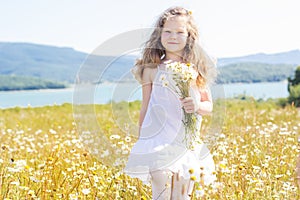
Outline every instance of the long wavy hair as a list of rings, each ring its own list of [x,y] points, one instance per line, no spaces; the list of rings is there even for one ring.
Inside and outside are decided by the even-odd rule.
[[[165,55],[165,50],[161,42],[161,38],[162,30],[166,21],[171,17],[178,16],[185,17],[187,24],[187,31],[188,33],[186,45],[183,52],[182,58],[183,62],[193,63],[197,69],[199,73],[196,83],[200,88],[206,85],[214,82],[217,75],[216,65],[216,61],[211,58],[207,54],[204,50],[199,44],[199,35],[197,27],[191,12],[181,7],[172,7],[163,12],[161,16],[158,19],[155,25],[154,30],[151,35],[149,40],[145,43],[143,48],[142,57],[136,61],[134,68],[131,70],[136,79],[141,83],[144,69],[148,67],[155,68],[161,63],[162,59]]]

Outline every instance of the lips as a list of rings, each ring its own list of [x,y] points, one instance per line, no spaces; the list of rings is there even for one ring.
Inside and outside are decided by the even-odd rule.
[[[168,42],[168,44],[178,44],[180,43],[172,42]]]

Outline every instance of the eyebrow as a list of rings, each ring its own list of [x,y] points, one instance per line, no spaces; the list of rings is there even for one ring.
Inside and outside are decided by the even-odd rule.
[[[183,31],[187,31],[187,28],[185,27],[179,27],[175,29],[167,28],[164,27],[163,29],[170,30]]]

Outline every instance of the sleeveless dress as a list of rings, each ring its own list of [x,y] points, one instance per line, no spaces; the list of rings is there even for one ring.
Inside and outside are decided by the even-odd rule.
[[[186,179],[190,179],[191,176],[195,176],[198,181],[202,179],[206,185],[212,183],[216,180],[215,171],[215,166],[214,161],[206,145],[201,143],[200,137],[193,142],[193,150],[187,149],[185,144],[185,130],[182,121],[184,115],[179,96],[176,92],[176,84],[171,77],[170,73],[164,69],[164,65],[159,65],[152,86],[152,90],[147,110],[140,132],[140,136],[131,151],[126,165],[124,169],[125,173],[133,178],[138,178],[147,184],[151,179],[151,172],[158,170],[170,171],[178,174]],[[200,101],[201,97],[199,92],[194,88],[190,88],[190,95],[198,101]],[[200,128],[202,119],[201,115],[197,115],[197,125],[198,135],[200,135]],[[190,170],[194,171],[192,174]]]

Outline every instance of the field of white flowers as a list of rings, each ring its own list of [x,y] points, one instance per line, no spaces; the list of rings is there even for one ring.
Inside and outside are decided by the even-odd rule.
[[[122,174],[122,169],[106,165],[87,150],[79,138],[76,124],[73,117],[72,105],[67,105],[36,108],[17,108],[0,110],[0,199],[122,199],[151,199],[151,189],[148,185],[144,185],[139,181]],[[298,139],[300,127],[300,116],[298,110],[291,106],[282,108],[271,102],[258,102],[254,100],[227,100],[226,109],[219,136],[211,147],[216,165],[217,182],[215,187],[202,187],[200,183],[196,188],[198,194],[208,199],[300,199],[300,191],[296,184],[295,177],[296,158],[298,154]],[[135,140],[126,135],[115,125],[110,105],[100,105],[95,107],[99,124],[109,140],[127,154]],[[139,101],[130,104],[130,110],[123,111],[131,113],[132,120],[137,122],[140,105]],[[203,126],[203,134],[209,126],[210,117],[206,117]],[[193,199],[201,198],[195,195]]]

